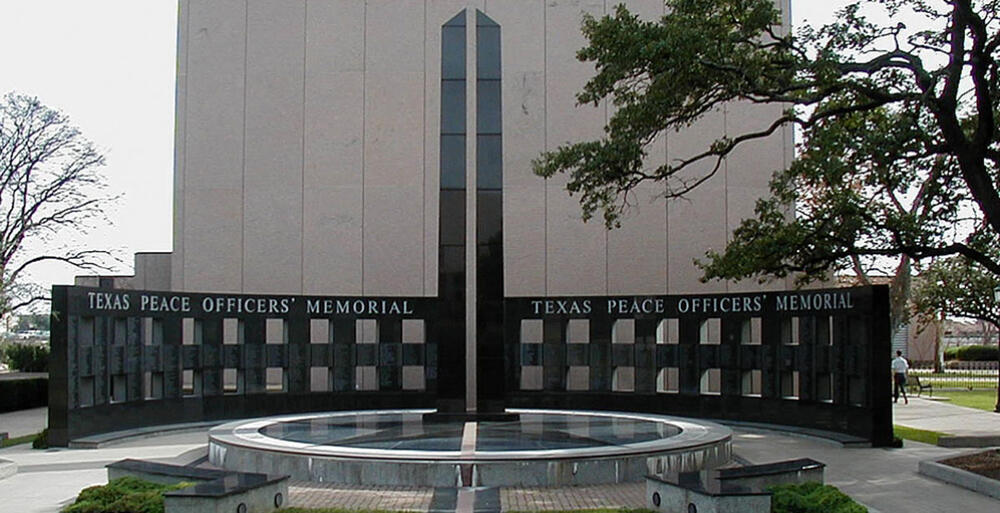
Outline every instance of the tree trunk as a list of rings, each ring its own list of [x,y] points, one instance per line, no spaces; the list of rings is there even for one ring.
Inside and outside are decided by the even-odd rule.
[[[940,315],[940,319],[935,321],[934,348],[934,373],[943,373],[943,354],[941,345],[942,345],[945,315],[942,311]]]

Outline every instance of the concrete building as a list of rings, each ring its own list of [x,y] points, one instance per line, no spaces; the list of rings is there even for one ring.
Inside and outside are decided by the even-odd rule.
[[[702,283],[694,260],[725,246],[729,235],[767,191],[771,175],[792,161],[791,128],[739,149],[713,177],[682,201],[662,201],[662,184],[644,184],[635,191],[620,230],[582,221],[578,200],[565,192],[566,176],[543,180],[532,173],[532,161],[547,149],[601,137],[613,106],[577,106],[576,96],[595,70],[575,57],[586,42],[580,27],[585,15],[609,14],[619,2],[595,0],[180,0],[179,17],[173,252],[137,256],[135,277],[94,279],[96,285],[132,290],[58,289],[52,307],[62,313],[54,355],[63,366],[54,374],[68,383],[51,422],[64,438],[129,426],[258,415],[367,408],[435,407],[438,415],[460,419],[506,419],[506,407],[641,411],[780,423],[841,432],[880,445],[890,443],[888,293],[884,286],[784,292],[785,282]],[[665,133],[649,145],[649,166],[692,157],[722,137],[764,130],[783,107],[732,103],[681,132]],[[628,9],[653,21],[664,14],[663,0],[627,0]]]
[[[115,280],[121,287],[182,291],[291,294],[437,296],[444,252],[463,253],[465,283],[471,308],[484,248],[489,241],[502,256],[503,297],[721,292],[742,290],[736,284],[700,283],[693,261],[709,249],[721,249],[731,231],[766,191],[770,175],[787,164],[792,154],[791,129],[737,152],[720,173],[684,201],[664,203],[655,183],[640,187],[621,229],[607,231],[600,222],[582,223],[577,199],[566,194],[564,177],[543,180],[532,173],[531,160],[561,144],[599,137],[613,107],[576,106],[575,96],[594,70],[574,57],[586,41],[579,30],[584,13],[598,16],[610,12],[618,2],[598,0],[543,1],[539,0],[181,0],[179,14],[173,253],[137,255],[135,277]],[[733,104],[684,132],[665,134],[650,149],[650,165],[689,156],[720,136],[762,127],[781,107]],[[628,0],[628,9],[652,20],[665,12],[662,0]]]

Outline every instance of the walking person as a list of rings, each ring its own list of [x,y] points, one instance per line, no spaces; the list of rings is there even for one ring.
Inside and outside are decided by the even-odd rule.
[[[892,361],[891,366],[893,374],[894,386],[894,390],[893,395],[895,404],[898,400],[901,390],[904,400],[904,404],[908,404],[908,400],[905,389],[907,374],[909,367],[907,360],[902,355],[902,351],[896,350],[896,357]]]

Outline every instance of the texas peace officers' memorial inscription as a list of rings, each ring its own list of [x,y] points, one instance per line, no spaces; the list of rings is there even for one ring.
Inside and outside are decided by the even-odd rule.
[[[728,233],[768,190],[769,177],[792,155],[791,131],[780,130],[757,146],[754,158],[734,159],[687,202],[655,202],[656,186],[639,187],[636,206],[617,231],[579,220],[579,206],[557,179],[543,180],[532,174],[531,159],[561,143],[600,137],[607,107],[576,106],[575,94],[593,71],[577,60],[582,12],[603,15],[603,4],[578,2],[347,1],[343,2],[181,0],[179,17],[173,251],[137,255],[134,276],[89,278],[54,289],[49,438],[57,445],[100,433],[149,426],[291,414],[369,410],[421,410],[447,419],[500,419],[535,409],[610,411],[786,425],[825,431],[877,445],[890,444],[888,294],[884,287],[787,291],[788,283],[701,283],[693,260],[724,245]],[[651,145],[652,163],[684,158],[706,140],[753,128],[757,118],[737,106]],[[629,0],[627,7],[649,19],[663,13],[659,0]]]

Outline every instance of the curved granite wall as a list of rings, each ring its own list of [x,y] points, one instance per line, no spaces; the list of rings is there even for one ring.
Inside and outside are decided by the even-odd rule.
[[[417,297],[328,297],[177,293],[56,286],[53,291],[52,353],[49,410],[50,439],[58,446],[91,434],[155,425],[327,410],[434,407],[439,367],[438,299]],[[502,380],[506,406],[655,412],[738,421],[780,424],[832,431],[881,446],[892,440],[889,367],[888,290],[883,287],[719,295],[505,298],[504,308],[504,368],[490,378]]]

